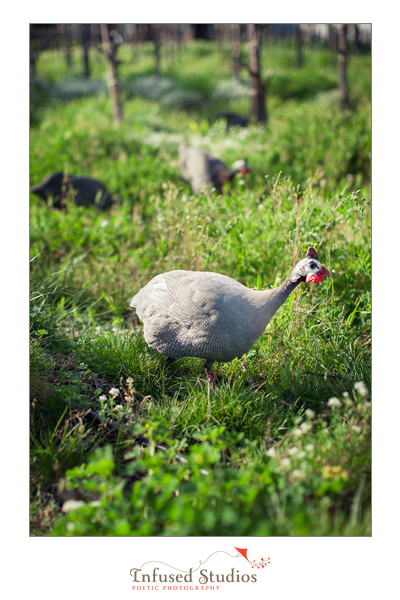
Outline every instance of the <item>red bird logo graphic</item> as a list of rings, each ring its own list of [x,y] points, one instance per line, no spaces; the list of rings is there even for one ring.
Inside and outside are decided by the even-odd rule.
[[[268,564],[270,564],[270,558],[265,559],[261,558],[261,562],[252,561],[248,559],[247,554],[247,548],[245,549],[239,548],[235,548],[249,563],[252,567],[253,569],[254,567],[258,568],[262,567],[263,568]]]

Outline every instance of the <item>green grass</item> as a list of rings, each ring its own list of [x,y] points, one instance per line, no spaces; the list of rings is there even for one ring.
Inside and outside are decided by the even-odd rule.
[[[124,120],[118,127],[112,121],[108,95],[65,91],[65,66],[59,51],[42,52],[38,62],[38,76],[31,99],[31,184],[57,169],[98,178],[123,201],[107,212],[78,207],[68,200],[66,212],[56,211],[31,194],[31,532],[40,535],[370,535],[370,325],[371,303],[370,175],[370,55],[364,54],[350,59],[348,74],[353,111],[341,111],[337,87],[337,58],[323,48],[305,49],[305,69],[296,68],[294,46],[288,42],[264,45],[263,69],[274,68],[268,100],[270,119],[265,128],[256,125],[226,133],[224,123],[210,124],[204,119],[222,109],[249,114],[249,102],[232,86],[228,48],[197,42],[184,47],[179,55],[162,57],[163,80],[148,80],[155,66],[150,44],[136,49],[136,61],[127,45],[120,49]],[[254,377],[254,387],[246,388],[240,360],[218,366],[218,387],[208,390],[203,361],[183,358],[171,364],[147,346],[138,323],[125,301],[156,274],[176,268],[221,272],[257,289],[279,286],[309,245],[314,245],[333,277],[315,286],[302,284],[283,305],[244,360]],[[253,171],[244,181],[237,178],[225,193],[195,196],[180,178],[176,150],[182,139],[203,148],[229,163],[245,155]],[[102,82],[105,66],[100,55],[93,55],[93,78]],[[79,74],[80,49],[74,48],[74,78]],[[100,428],[87,417],[90,410],[97,412]],[[340,409],[328,404],[332,397],[340,398]],[[118,425],[110,430],[109,419]]]

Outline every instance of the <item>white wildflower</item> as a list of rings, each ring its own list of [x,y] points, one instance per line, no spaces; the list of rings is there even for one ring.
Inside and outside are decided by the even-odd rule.
[[[281,465],[285,467],[286,466],[290,466],[290,464],[291,464],[289,459],[287,458],[283,458],[281,461]]]
[[[101,227],[103,227],[103,228],[107,226],[108,222],[108,220],[103,220],[101,223]]]
[[[327,404],[329,407],[334,408],[339,408],[342,406],[342,402],[337,397],[333,397],[331,398],[330,398]]]
[[[295,436],[299,436],[302,435],[303,431],[299,428],[296,428],[293,432],[293,433]]]
[[[100,401],[103,402],[107,401],[107,396],[103,395],[100,395],[99,398]]]
[[[354,384],[354,390],[360,394],[363,398],[368,398],[369,394],[369,391],[364,382],[358,382]]]
[[[309,444],[305,446],[305,450],[308,452],[310,452],[314,451],[315,447],[314,448],[314,444]]]
[[[305,433],[312,429],[312,425],[309,423],[305,422],[300,425],[300,429],[302,433]]]
[[[71,512],[76,510],[85,504],[83,501],[77,501],[72,499],[70,500],[65,501],[62,507],[62,512],[66,513]]]
[[[311,419],[315,418],[316,413],[315,412],[315,411],[311,409],[307,409],[305,412],[306,416]]]
[[[288,454],[291,455],[293,455],[297,453],[298,452],[298,448],[295,446],[291,447],[288,451]]]
[[[304,472],[301,470],[297,469],[293,471],[292,476],[295,478],[302,478],[304,476]]]
[[[354,425],[353,424],[352,429],[358,433],[360,433],[362,431],[362,427],[357,425]]]
[[[267,456],[271,457],[275,456],[276,452],[274,448],[273,447],[271,448],[266,452]]]
[[[114,387],[109,390],[109,395],[113,397],[114,398],[119,395],[119,389]]]
[[[349,393],[346,391],[342,394],[344,398],[349,398],[350,394],[349,396]]]
[[[42,307],[36,307],[36,306],[32,308],[33,312],[38,314],[39,313],[40,313],[42,309],[40,308]]]
[[[306,452],[302,451],[300,451],[297,456],[299,457],[297,458],[302,458],[306,457]]]

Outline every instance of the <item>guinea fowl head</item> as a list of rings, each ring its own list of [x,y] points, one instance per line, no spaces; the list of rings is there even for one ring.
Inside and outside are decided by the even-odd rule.
[[[248,166],[247,161],[243,159],[239,159],[232,164],[232,171],[236,173],[239,172],[243,174],[246,174],[250,172],[250,170]]]
[[[291,281],[303,281],[307,283],[314,282],[312,283],[317,283],[322,280],[324,276],[331,277],[331,274],[327,268],[319,262],[316,250],[310,246],[307,250],[306,257],[297,264],[292,271],[289,277]]]

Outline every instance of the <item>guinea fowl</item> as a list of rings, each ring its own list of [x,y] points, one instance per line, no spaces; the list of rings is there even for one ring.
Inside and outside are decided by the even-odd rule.
[[[250,119],[246,117],[233,113],[227,112],[223,112],[216,115],[215,120],[222,120],[222,119],[226,120],[227,130],[231,126],[247,127],[250,122]]]
[[[284,284],[277,288],[264,291],[251,290],[233,279],[219,273],[176,270],[158,275],[128,301],[135,309],[144,326],[144,336],[147,344],[161,354],[170,358],[195,357],[206,359],[205,369],[210,380],[215,378],[212,367],[214,361],[228,362],[248,352],[257,339],[261,336],[274,314],[300,282],[318,282],[325,276],[332,276],[327,268],[320,263],[315,248],[309,247],[305,257],[294,267]]]
[[[67,175],[62,172],[56,172],[49,175],[36,185],[31,187],[30,191],[47,201],[49,198],[53,198],[53,206],[56,208],[62,208],[63,197],[73,190],[74,202],[79,206],[88,206],[95,205],[102,210],[110,207],[112,203],[111,197],[104,184],[97,180],[90,178],[81,176]]]
[[[232,180],[236,173],[240,173],[245,174],[251,172],[245,160],[241,159],[234,163],[231,170],[221,161],[209,154],[197,148],[192,147],[182,143],[179,148],[179,160],[184,180],[191,185],[194,192],[199,192],[205,187],[209,187],[215,186],[217,193],[222,194],[222,186],[225,181]]]

